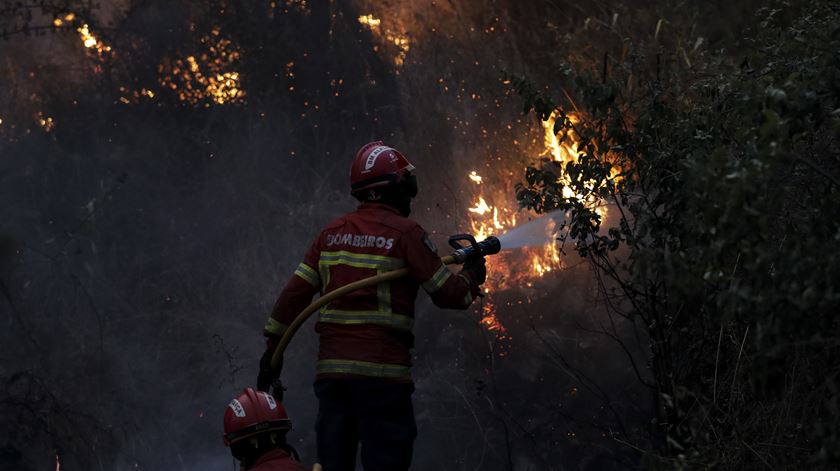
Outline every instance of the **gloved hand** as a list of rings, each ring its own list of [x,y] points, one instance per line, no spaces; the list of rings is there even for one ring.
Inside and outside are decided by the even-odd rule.
[[[469,276],[472,281],[477,285],[483,284],[486,280],[486,273],[487,275],[485,260],[484,256],[478,258],[472,259],[465,262],[461,271],[465,274]]]
[[[271,368],[271,360],[274,352],[274,348],[268,348],[260,359],[259,370],[257,381],[257,388],[259,391],[268,392],[273,384],[279,377],[281,373],[283,365],[283,358],[281,355],[279,365],[275,368]]]

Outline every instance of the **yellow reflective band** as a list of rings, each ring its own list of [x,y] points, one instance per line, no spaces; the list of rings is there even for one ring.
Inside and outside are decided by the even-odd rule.
[[[404,266],[404,262],[400,259],[391,257],[367,254],[360,254],[344,251],[329,252],[325,251],[320,253],[319,265],[335,265],[342,264],[358,268],[368,268],[382,270],[392,270]]]
[[[414,319],[408,316],[401,315],[390,312],[368,311],[355,311],[330,309],[322,308],[319,315],[319,322],[351,325],[368,324],[387,326],[396,329],[410,331],[413,327]]]
[[[425,291],[430,294],[440,289],[446,282],[452,274],[450,270],[446,266],[442,265],[429,280],[425,281],[422,285]]]
[[[399,365],[348,360],[328,359],[326,360],[319,360],[317,364],[317,373],[322,374],[337,373],[352,374],[382,378],[389,378],[410,379],[410,367],[405,365]]]
[[[322,297],[325,293],[325,291],[330,282],[330,266],[319,262],[319,267],[320,279],[322,280],[321,291]]]
[[[379,283],[377,286],[377,291],[378,309],[379,313],[397,315],[392,313],[391,302],[391,285],[389,281],[385,283]],[[377,273],[383,273],[380,269]]]
[[[378,312],[362,311],[348,311],[321,309],[322,319],[325,322],[362,324],[367,323],[390,326],[399,329],[411,329],[414,319],[393,314],[391,310],[391,286],[389,281],[377,285]],[[378,274],[404,267],[405,262],[399,258],[369,254],[362,254],[346,251],[322,251],[319,258],[319,269],[324,286],[329,285],[330,266],[344,265],[356,268],[362,268],[375,269]]]
[[[321,282],[320,277],[317,271],[313,268],[304,263],[300,263],[294,273],[296,275],[303,279],[316,288],[320,287]]]
[[[267,322],[266,326],[264,327],[264,331],[267,333],[279,336],[282,336],[288,328],[288,325],[281,323],[270,317]]]

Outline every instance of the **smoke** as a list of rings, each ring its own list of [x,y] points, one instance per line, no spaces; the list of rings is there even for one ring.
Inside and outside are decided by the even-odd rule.
[[[16,86],[4,89],[1,104],[37,92],[36,106],[55,116],[55,129],[46,134],[34,124],[5,118],[0,145],[0,241],[3,332],[2,382],[24,371],[29,379],[0,396],[0,446],[32,469],[46,469],[59,451],[63,469],[146,470],[235,469],[221,440],[222,414],[231,397],[253,383],[263,344],[261,329],[278,292],[321,227],[356,204],[347,194],[347,163],[360,144],[377,137],[404,151],[417,167],[422,191],[415,204],[417,219],[441,242],[449,234],[467,231],[471,188],[462,183],[470,170],[487,168],[485,184],[511,191],[525,164],[538,156],[525,154],[519,141],[542,138],[540,126],[521,118],[519,99],[509,96],[499,77],[502,69],[527,69],[521,18],[539,18],[529,7],[474,5],[433,7],[429,2],[361,2],[358,8],[346,2],[311,2],[311,11],[263,12],[252,2],[233,2],[235,16],[219,16],[214,2],[155,2],[134,5],[106,37],[119,58],[113,73],[101,72],[78,49],[78,35],[22,39],[0,44],[22,58],[28,48],[47,56],[56,42],[75,54],[44,70],[36,64],[15,62]],[[603,313],[595,301],[595,286],[586,269],[577,266],[496,297],[510,337],[501,340],[478,324],[476,312],[439,311],[422,295],[418,302],[415,405],[420,433],[415,450],[415,469],[473,470],[586,468],[599,456],[623,456],[606,432],[616,421],[602,409],[608,402],[631,423],[643,412],[627,397],[636,394],[617,346],[579,327],[595,328]],[[199,49],[195,43],[217,23],[240,47],[245,103],[230,106],[188,107],[173,94],[156,88],[156,101],[131,106],[121,102],[118,82],[128,75],[129,86],[153,87],[162,57],[181,57]],[[317,345],[311,326],[302,328],[285,357],[286,406],[296,427],[288,436],[308,464],[315,460],[314,424],[317,408],[311,389]],[[411,40],[398,75],[391,55],[380,55],[379,39],[355,20],[374,12],[387,28]],[[502,236],[503,249],[544,243],[557,213],[528,222]],[[294,78],[283,74],[294,61]],[[28,405],[46,405],[33,413]]]

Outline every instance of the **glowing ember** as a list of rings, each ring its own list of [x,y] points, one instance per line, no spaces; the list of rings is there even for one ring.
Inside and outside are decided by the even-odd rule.
[[[91,30],[90,26],[86,23],[82,23],[76,29],[84,47],[88,50],[96,52],[99,57],[103,58],[106,53],[110,53],[112,48],[96,37]],[[53,19],[52,24],[55,28],[65,27],[72,28],[74,24],[78,25],[81,21],[76,21],[76,14],[71,12]]]
[[[302,14],[307,15],[310,13],[310,9],[308,3],[307,5],[307,0],[285,0],[280,2],[276,1],[271,1],[269,4],[272,9],[276,9],[281,8],[283,13],[288,13],[292,9]]]
[[[381,24],[381,19],[376,18],[372,15],[368,14],[369,15],[365,15],[359,16],[358,20],[361,24],[369,26],[371,29],[378,28]]]
[[[96,38],[91,32],[88,24],[83,24],[81,27],[77,28],[77,32],[78,32],[85,48],[95,50],[100,56],[103,54],[111,51],[111,47]]]
[[[474,171],[473,171],[468,175],[469,179],[476,183],[481,184],[483,178]]]
[[[72,23],[75,19],[75,14],[71,12],[66,14],[62,17],[58,17],[53,20],[53,25],[56,27],[60,27],[64,25],[66,23]]]
[[[55,459],[56,457],[56,471],[60,471],[60,461],[59,456],[56,452]]]
[[[398,33],[391,29],[383,27],[381,19],[377,18],[371,14],[358,16],[359,23],[365,26],[382,42],[384,47],[394,52],[392,57],[394,64],[397,68],[396,73],[399,74],[399,69],[404,63],[410,48],[410,40],[406,34]],[[375,46],[374,50],[379,50],[379,46]]]
[[[39,111],[36,116],[36,120],[39,125],[44,131],[48,133],[52,131],[55,127],[55,123],[52,117],[46,116],[41,112]]]
[[[158,80],[162,87],[177,93],[180,100],[194,105],[204,102],[207,107],[210,103],[223,104],[241,102],[246,93],[242,87],[240,73],[230,70],[240,58],[240,51],[230,40],[220,37],[220,28],[214,28],[209,35],[202,37],[201,42],[207,45],[208,50],[198,55],[190,55],[183,59],[177,59],[169,63],[159,65],[159,71],[163,76]]]
[[[301,13],[306,14],[310,13],[310,10],[306,0],[285,0],[285,4],[287,7],[295,9]]]
[[[482,318],[479,322],[483,325],[490,331],[500,334],[506,333],[507,329],[500,322],[495,314],[495,303],[486,300],[482,308]]]

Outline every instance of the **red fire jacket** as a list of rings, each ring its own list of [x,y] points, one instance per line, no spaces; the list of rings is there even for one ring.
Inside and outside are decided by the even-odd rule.
[[[284,450],[277,449],[269,452],[260,457],[251,468],[248,468],[249,471],[310,471],[305,466],[296,461]]]
[[[311,301],[314,294],[320,290],[322,295],[353,282],[381,273],[405,267],[409,268],[409,276],[353,292],[321,308],[316,328],[320,336],[320,350],[316,377],[373,377],[410,382],[410,349],[413,345],[414,301],[421,285],[438,307],[466,309],[480,292],[467,271],[454,275],[442,262],[426,233],[416,222],[401,216],[396,209],[383,204],[363,203],[358,209],[339,218],[328,225],[315,240],[289,282],[281,293],[265,328],[270,347],[294,319]]]

